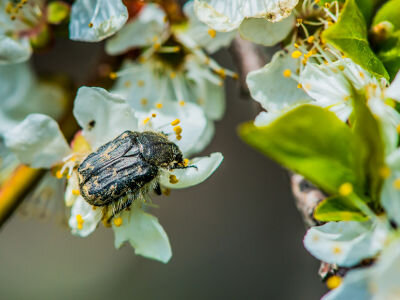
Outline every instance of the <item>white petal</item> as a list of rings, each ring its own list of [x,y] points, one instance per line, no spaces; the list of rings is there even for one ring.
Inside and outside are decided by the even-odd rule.
[[[53,164],[61,161],[63,157],[69,154],[70,149],[63,135],[60,130],[56,121],[46,115],[36,114],[31,114],[21,123],[10,131],[5,134],[5,140],[6,146],[10,148],[22,163],[28,164],[35,168],[50,168]]]
[[[92,149],[96,149],[100,146],[110,141],[126,130],[137,131],[137,120],[134,115],[133,111],[129,105],[123,98],[112,94],[101,88],[80,87],[75,100],[73,113],[79,124],[82,127],[84,136],[92,146]]]
[[[208,25],[218,31],[231,31],[238,28],[244,18],[254,17],[255,18],[264,18],[273,22],[277,22],[289,16],[292,10],[297,4],[299,0],[232,0],[228,1],[222,0],[195,0],[195,11],[200,20]]]
[[[300,103],[304,103],[310,101],[310,99],[304,91],[298,88],[298,82],[290,77],[284,77],[283,73],[286,70],[290,70],[292,74],[296,73],[298,66],[298,60],[293,59],[290,55],[283,51],[279,51],[273,56],[272,61],[263,68],[249,73],[246,80],[252,96],[258,102],[269,112],[276,112]]]
[[[126,240],[134,247],[136,255],[139,255],[166,263],[170,260],[172,253],[171,248],[167,234],[159,223],[157,218],[149,214],[138,208],[131,208],[131,211],[126,211],[121,214],[122,221],[122,225],[118,227],[113,224],[113,228],[115,233],[115,247],[119,249]]]
[[[345,300],[350,299],[365,300],[372,299],[372,295],[369,293],[370,287],[368,280],[369,276],[371,272],[369,268],[365,269],[360,269],[352,270],[347,273],[343,281],[339,287],[333,290],[320,299],[323,300]],[[382,298],[378,300],[383,300]]]
[[[222,79],[211,72],[208,67],[194,59],[188,59],[186,64],[187,68],[187,76],[190,87],[189,91],[191,95],[189,96],[192,101],[196,101],[204,110],[207,117],[213,120],[220,120],[224,115],[226,106],[225,95],[225,90]]]
[[[316,104],[324,107],[337,104],[346,100],[351,107],[352,87],[348,79],[340,72],[335,72],[332,70],[338,66],[334,63],[330,65],[318,65],[314,63],[308,63],[302,73],[301,72],[300,82],[306,91],[308,95],[316,101]]]
[[[142,64],[125,60],[120,71],[125,73],[125,75],[118,78],[112,90],[112,92],[120,95],[126,98],[129,103],[135,111],[149,111],[156,106],[154,104],[168,98],[166,89],[167,83],[171,80],[167,74],[162,74],[165,76],[158,76],[153,67],[151,60]]]
[[[27,115],[25,107],[29,102],[32,90],[35,89],[35,79],[28,63],[19,63],[21,64],[0,65],[0,82],[1,80],[0,89],[0,111],[5,115],[0,118],[0,133],[2,133],[9,130],[20,122]],[[30,112],[35,112],[31,110]]]
[[[215,127],[214,122],[210,121],[207,121],[207,126],[201,137],[199,139],[191,148],[191,153],[196,154],[202,152],[211,142],[214,136],[215,132]]]
[[[391,170],[390,176],[384,181],[381,193],[381,203],[385,210],[387,214],[389,219],[394,221],[396,224],[400,224],[400,190],[395,187],[395,182],[400,176],[400,149],[396,149],[391,155],[387,157],[386,161]]]
[[[82,237],[85,237],[91,234],[96,228],[98,224],[102,218],[102,209],[98,207],[94,207],[90,205],[80,196],[79,196],[74,203],[71,212],[71,216],[68,223],[71,229],[72,234]],[[83,220],[83,224],[78,222]]]
[[[79,184],[78,177],[75,171],[73,173],[70,179],[68,179],[68,180],[64,195],[65,203],[66,206],[69,207],[73,205],[80,196],[75,193],[74,191],[79,191]]]
[[[73,3],[71,10],[71,14],[69,30],[71,39],[74,40],[90,42],[95,42],[100,41],[112,35],[120,29],[124,25],[128,18],[128,13],[127,9],[121,0],[78,0]],[[90,23],[93,26],[89,26]]]
[[[389,87],[390,88],[387,88],[385,92],[385,96],[393,99],[397,101],[400,101],[400,72],[399,72],[394,79]]]
[[[190,160],[189,164],[198,167],[196,168],[191,168],[174,170],[170,172],[164,172],[161,175],[160,180],[160,184],[168,188],[177,189],[185,188],[199,184],[204,181],[211,176],[223,161],[223,157],[221,153],[213,153],[208,157],[201,157]],[[174,184],[170,183],[170,175],[175,175],[178,180],[178,182]]]
[[[265,46],[272,46],[276,44],[285,39],[287,35],[291,32],[294,27],[295,23],[295,17],[293,13],[289,17],[281,21],[282,22],[273,23],[265,19],[253,18],[245,19],[240,26],[239,29],[240,34],[243,38],[258,44],[261,44]]]
[[[400,114],[393,108],[385,104],[381,98],[372,97],[374,98],[368,99],[368,105],[372,112],[379,120],[382,126],[381,126],[385,147],[385,151],[387,155],[393,152],[397,148],[398,142],[398,136],[397,127],[400,122]]]
[[[177,144],[186,157],[194,153],[197,143],[203,136],[207,129],[207,123],[208,121],[202,109],[198,105],[191,103],[186,103],[182,106],[174,101],[163,101],[163,107],[159,109],[154,108],[148,112],[137,112],[136,114],[141,122],[141,129],[144,130],[150,129],[164,132],[170,136],[170,140]],[[179,126],[182,128],[181,139],[176,141],[172,125],[169,124],[176,119],[180,120]],[[157,116],[153,118],[149,122],[145,124],[144,120],[150,117],[153,113]]]
[[[388,233],[388,229],[385,223],[378,221],[374,225],[370,222],[346,222],[330,222],[323,225],[310,228],[305,235],[304,242],[305,248],[315,257],[325,262],[345,267],[350,267],[359,263],[364,259],[374,257],[381,249]]]
[[[29,59],[32,53],[32,51],[29,40],[28,38],[23,38],[19,40],[16,40],[8,36],[0,35],[0,64],[11,64],[23,62]]]
[[[157,43],[162,44],[168,35],[168,24],[165,20],[166,16],[165,12],[156,4],[147,4],[139,13],[134,20],[128,23],[112,38],[107,41],[106,46],[106,52],[111,55],[117,55],[123,53],[133,47],[145,47]]]
[[[185,4],[183,9],[185,14],[188,18],[188,25],[183,29],[181,33],[187,37],[191,39],[199,46],[200,46],[208,52],[213,53],[224,47],[228,46],[232,41],[236,35],[236,31],[228,32],[209,32],[210,28],[198,19],[195,13],[194,8],[194,1],[190,1]]]

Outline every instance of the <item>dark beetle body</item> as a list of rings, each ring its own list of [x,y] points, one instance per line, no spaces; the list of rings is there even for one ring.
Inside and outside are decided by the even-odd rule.
[[[153,181],[159,174],[159,169],[162,168],[174,169],[183,166],[183,156],[177,145],[169,141],[165,135],[153,132],[140,132],[125,131],[120,136],[100,147],[94,152],[89,155],[78,167],[78,174],[80,190],[82,197],[90,204],[96,206],[105,206],[121,199],[130,194],[135,194],[140,193],[141,189]]]

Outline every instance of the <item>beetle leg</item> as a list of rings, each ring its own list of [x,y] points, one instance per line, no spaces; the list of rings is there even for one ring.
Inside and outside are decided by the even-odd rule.
[[[184,166],[177,166],[179,165],[175,166],[171,169],[180,169],[195,168],[197,171],[198,169],[198,167],[194,165]]]
[[[128,197],[127,201],[126,201],[114,211],[113,212],[113,213],[107,221],[108,222],[110,223],[113,218],[118,214],[124,210],[130,207],[134,199],[134,197]]]
[[[162,193],[161,188],[159,183],[157,182],[154,188],[154,192],[158,195],[160,196]]]

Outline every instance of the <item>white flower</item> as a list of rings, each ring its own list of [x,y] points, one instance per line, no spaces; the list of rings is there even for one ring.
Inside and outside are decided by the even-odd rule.
[[[72,143],[70,148],[54,120],[47,116],[36,114],[30,115],[21,123],[5,135],[6,145],[14,152],[21,161],[34,167],[52,168],[59,171],[55,173],[60,179],[66,174],[69,179],[65,195],[66,206],[72,206],[69,224],[74,235],[86,236],[93,232],[102,218],[106,217],[101,208],[89,205],[79,193],[79,184],[74,168],[90,153],[127,130],[134,131],[152,130],[161,131],[166,134],[175,135],[172,139],[186,155],[192,151],[191,147],[196,147],[208,130],[207,121],[202,110],[189,103],[183,107],[176,103],[171,103],[147,113],[135,112],[123,98],[111,94],[100,88],[81,87],[78,92],[74,107],[74,115],[82,129],[81,133],[77,134]],[[119,216],[115,216],[113,226],[116,236],[115,246],[119,247],[124,241],[129,241],[135,248],[138,254],[165,262],[171,257],[171,251],[168,239],[157,219],[147,214],[143,210],[151,200],[145,195],[136,199],[129,212],[122,212]],[[210,176],[216,169],[223,159],[221,153],[214,153],[209,157],[204,157],[186,161],[189,165],[194,163],[197,168],[190,168],[179,170],[173,170],[161,169],[160,174],[160,184],[162,189],[166,191],[170,188],[183,188],[200,183]]]
[[[116,33],[126,22],[128,18],[128,10],[121,0],[78,0],[73,3],[71,10],[71,15],[69,28],[70,34],[70,38],[74,40],[90,42],[98,42]]]
[[[291,14],[291,12],[297,4],[299,0],[233,0],[229,1],[221,0],[195,0],[195,9],[199,19],[213,28],[218,31],[230,31],[239,28],[244,19],[251,18],[259,18],[266,19],[272,22],[278,22],[287,17]]]
[[[165,13],[158,5],[148,4],[142,8],[136,19],[129,23],[113,38],[107,42],[106,49],[109,54],[119,54],[133,47],[141,47],[145,48],[138,62],[125,61],[120,71],[110,74],[118,79],[113,89],[114,92],[127,98],[130,104],[137,110],[148,112],[157,105],[166,101],[175,101],[183,105],[187,103],[196,103],[202,107],[210,120],[217,120],[221,118],[225,110],[225,101],[223,83],[224,77],[228,75],[236,77],[236,74],[222,68],[202,51],[198,46],[205,46],[208,51],[213,52],[228,44],[232,39],[234,35],[230,33],[216,33],[200,22],[194,16],[192,3],[187,3],[184,8],[189,19],[186,25],[172,25],[168,23]]]
[[[66,105],[65,95],[61,88],[53,84],[38,81],[35,77],[27,63],[17,63],[19,64],[0,65],[0,99],[2,99],[0,103],[0,149],[2,161],[0,169],[0,182],[6,180],[18,164],[18,160],[5,146],[3,140],[3,135],[14,127],[20,122],[29,114],[38,111],[56,118],[60,118]]]
[[[388,149],[393,149],[397,142],[397,135],[396,128],[400,121],[400,114],[386,103],[386,81],[377,79],[348,58],[342,58],[338,52],[330,48],[326,51],[320,49],[316,52],[297,49],[291,47],[283,51],[276,53],[271,62],[262,69],[249,73],[247,81],[252,97],[261,104],[267,112],[261,112],[254,123],[258,126],[265,126],[284,113],[302,104],[307,103],[327,108],[332,111],[343,121],[347,121],[353,109],[354,90],[366,95],[370,109],[381,121],[383,125],[383,133]],[[394,91],[397,84],[395,81],[387,91]],[[319,57],[324,57],[325,62]]]
[[[400,242],[398,238],[391,242],[383,251],[381,255],[373,266],[360,269],[353,270],[347,273],[341,285],[323,297],[322,300],[362,299],[381,300],[395,300],[400,298],[400,279],[399,275],[400,263]]]
[[[44,0],[33,0],[26,3],[23,1],[0,1],[0,64],[19,63],[28,60],[31,55],[32,51],[30,43],[30,38],[35,36],[43,29],[44,19]]]
[[[389,230],[387,223],[378,219],[376,222],[367,221],[367,222],[344,221],[340,222],[330,222],[323,225],[310,228],[307,232],[304,239],[304,246],[311,254],[320,260],[331,264],[335,264],[342,267],[350,267],[359,264],[363,259],[372,258],[382,249]]]

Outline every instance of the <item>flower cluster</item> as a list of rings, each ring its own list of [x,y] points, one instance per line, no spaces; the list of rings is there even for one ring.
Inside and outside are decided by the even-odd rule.
[[[327,196],[312,211],[313,225],[304,237],[304,247],[324,265],[323,277],[331,291],[322,299],[399,299],[400,153],[399,143],[400,125],[400,25],[398,19],[399,1],[391,0],[378,7],[376,1],[276,0],[190,0],[181,8],[176,1],[105,0],[48,1],[44,0],[0,1],[0,153],[2,160],[0,168],[0,183],[6,188],[19,163],[43,170],[63,184],[65,206],[70,209],[69,224],[72,234],[85,238],[102,224],[114,231],[116,249],[128,241],[137,254],[168,263],[172,253],[167,234],[149,210],[155,206],[151,197],[199,184],[211,176],[224,159],[220,152],[204,157],[193,157],[205,149],[214,135],[214,123],[224,116],[226,104],[223,84],[226,77],[238,78],[238,74],[221,66],[210,56],[236,39],[242,38],[275,52],[270,62],[263,67],[248,74],[246,80],[251,95],[262,107],[254,121],[242,125],[238,132],[244,140],[285,167],[305,177]],[[57,35],[65,36],[68,29],[70,40],[92,43],[102,41],[107,59],[99,64],[96,81],[100,87],[78,87],[74,102],[68,103],[68,93],[53,75],[46,82],[32,71],[28,61],[36,50],[45,50],[57,41]],[[73,126],[74,118],[79,125],[70,135],[58,124]],[[44,181],[33,194],[40,195],[42,188],[52,180]]]

